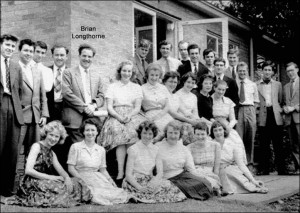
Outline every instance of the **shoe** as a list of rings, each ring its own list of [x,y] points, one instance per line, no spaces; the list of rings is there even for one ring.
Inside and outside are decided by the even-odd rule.
[[[116,182],[117,187],[122,188],[123,179],[125,178],[120,178],[122,179],[115,179],[115,184]]]

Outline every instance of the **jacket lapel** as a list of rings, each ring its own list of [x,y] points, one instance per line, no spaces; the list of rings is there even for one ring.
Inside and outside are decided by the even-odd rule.
[[[295,83],[295,85],[293,89],[292,99],[294,97],[297,91],[299,91],[299,77]],[[291,86],[291,83],[290,86]],[[290,88],[289,88],[290,89]],[[289,91],[290,91],[290,90]]]
[[[78,66],[75,70],[75,78],[78,85],[78,87],[80,91],[82,97],[85,102],[84,88],[83,87],[82,79],[79,67]]]
[[[265,100],[264,92],[264,88],[262,82],[260,81],[258,85],[258,90],[261,95],[264,99]]]

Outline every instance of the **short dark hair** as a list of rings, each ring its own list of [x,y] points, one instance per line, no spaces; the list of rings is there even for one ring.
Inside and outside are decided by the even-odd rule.
[[[91,50],[93,52],[93,56],[95,56],[96,52],[96,50],[91,46],[87,44],[81,44],[78,49],[79,55],[81,55],[82,51],[82,50],[87,49]]]
[[[87,119],[83,121],[79,129],[81,134],[83,134],[84,130],[85,132],[85,127],[87,124],[94,125],[96,128],[98,133],[97,137],[100,133],[101,129],[100,125],[100,121],[96,118],[87,118]]]
[[[190,50],[193,49],[198,49],[198,50],[200,54],[200,50],[201,50],[199,46],[196,44],[190,44],[187,49],[188,53],[189,54],[190,54]]]
[[[19,40],[16,36],[9,34],[5,34],[1,35],[0,39],[0,43],[1,45],[4,41],[5,40],[10,40],[17,43]]]
[[[213,49],[209,48],[207,50],[206,48],[203,52],[203,58],[205,58],[205,56],[212,52],[213,52],[213,53],[216,58],[216,54]]]
[[[141,123],[138,127],[136,131],[137,131],[138,137],[140,140],[141,138],[141,134],[144,128],[146,131],[151,130],[153,133],[154,138],[153,136],[154,139],[157,136],[158,132],[158,128],[154,122],[150,121],[145,121]]]
[[[59,44],[55,44],[51,49],[52,56],[54,54],[54,50],[58,48],[64,48],[66,52],[66,56],[69,52],[69,49],[63,45]]]
[[[212,124],[211,128],[211,132],[210,135],[213,140],[215,137],[213,131],[214,129],[218,127],[222,127],[224,130],[224,137],[227,138],[229,134],[229,133],[224,123],[219,121],[220,120],[215,120]]]
[[[41,48],[46,50],[47,52],[48,47],[46,43],[41,41],[36,41],[36,48],[37,46],[41,47]]]
[[[184,74],[181,79],[181,85],[185,85],[183,84],[190,78],[196,82],[197,80],[196,75],[191,72],[187,72],[189,73]]]
[[[239,58],[239,50],[234,48],[232,48],[228,50],[227,55],[228,56],[230,54],[236,54]]]
[[[133,62],[131,60],[127,60],[122,62],[118,65],[118,67],[116,73],[116,80],[121,80],[121,72],[122,68],[126,65],[132,65],[132,75],[130,79],[132,81],[134,78],[135,80],[136,73],[136,69]]]
[[[196,125],[194,127],[194,134],[196,130],[201,130],[206,131],[207,134],[209,134],[209,130],[207,124],[204,122],[198,122],[200,123],[196,123]]]
[[[213,76],[212,76],[209,74],[203,74],[200,78],[198,84],[197,85],[199,89],[200,90],[201,90],[203,85],[202,85],[204,81],[204,80],[209,79],[212,81],[213,84],[214,80]]]
[[[213,63],[215,66],[216,62],[223,62],[225,67],[226,63],[226,62],[224,58],[220,57],[218,58],[216,58]]]
[[[27,44],[29,46],[33,46],[33,47],[35,51],[35,42],[30,39],[24,39],[20,41],[19,45],[19,49],[21,52],[23,45]]]
[[[150,48],[151,46],[151,42],[149,40],[145,39],[141,39],[138,44],[138,47],[146,48]]]
[[[172,50],[172,45],[169,41],[165,40],[164,40],[160,42],[159,45],[159,49],[160,49],[162,45],[170,45],[170,49]]]
[[[166,72],[162,80],[163,84],[164,83],[170,78],[177,78],[179,84],[180,78],[180,74],[177,72],[171,71],[167,71],[169,72]]]

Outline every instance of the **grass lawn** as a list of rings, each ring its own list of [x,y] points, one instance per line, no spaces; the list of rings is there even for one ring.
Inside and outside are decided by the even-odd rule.
[[[198,201],[190,199],[177,203],[151,204],[134,203],[113,205],[113,206],[88,205],[84,205],[70,208],[40,208],[22,207],[14,205],[1,205],[0,212],[270,212],[275,211],[268,207],[263,205],[257,204],[248,203],[239,201],[225,201],[214,198],[207,201]]]

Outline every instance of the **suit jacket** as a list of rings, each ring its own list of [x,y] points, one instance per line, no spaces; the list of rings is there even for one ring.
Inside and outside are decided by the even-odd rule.
[[[228,87],[224,95],[225,96],[231,99],[236,105],[235,109],[237,110],[238,109],[239,101],[238,87],[236,82],[235,80],[224,75],[223,79],[227,84]],[[216,80],[216,75],[214,78],[215,82]],[[213,89],[211,93],[215,92],[214,91]]]
[[[16,63],[10,60],[9,65],[10,78],[11,86],[11,92],[13,107],[16,118],[17,122],[18,120],[19,125],[23,125],[24,124],[24,120],[21,102],[22,96],[22,87],[23,79],[22,70],[20,66]],[[2,100],[4,92],[4,88],[2,76],[2,71],[0,68],[0,80],[1,78],[0,87],[0,106],[2,109]]]
[[[41,117],[49,117],[49,115],[46,95],[44,87],[43,79],[41,71],[38,69],[36,65],[31,68],[32,71],[33,85],[30,84],[28,79],[24,73],[23,76],[23,93],[21,102],[22,104],[24,118],[24,122],[27,123],[31,123],[33,122],[38,123]]]
[[[84,109],[86,106],[83,85],[80,71],[79,66],[75,66],[77,67],[67,69],[64,71],[63,76],[62,89],[63,101],[62,122],[65,127],[75,129],[79,128],[83,120],[84,115]],[[91,84],[91,94],[92,102],[97,104],[98,108],[99,107],[103,106],[104,102],[103,84],[100,76],[100,72],[98,70],[94,70],[90,68]]]
[[[145,60],[145,69],[143,68],[141,59],[140,58],[136,53],[135,56],[135,64],[137,71],[136,75],[136,79],[137,83],[141,85],[145,83],[146,83],[145,74],[145,72],[148,66],[148,64]]]
[[[233,79],[231,70],[231,66],[227,67],[227,68],[224,73],[224,75],[232,79]],[[234,80],[235,80],[235,79],[234,78]]]
[[[277,125],[283,125],[282,113],[283,111],[281,107],[282,103],[282,87],[281,83],[277,81],[271,80],[271,84],[272,98],[272,106],[276,122]],[[264,95],[264,90],[263,86],[264,84],[263,80],[259,80],[257,83],[258,90],[260,103],[259,114],[258,120],[259,126],[265,126],[266,124],[267,113],[266,102]]]
[[[290,82],[285,85],[284,88],[284,99],[285,105],[294,107],[296,105],[300,106],[299,105],[299,95],[300,97],[299,90],[299,76],[295,82],[295,84],[293,89],[293,93],[291,96],[290,91],[291,84]],[[291,124],[291,120],[292,118],[295,123],[300,123],[299,119],[300,115],[300,113],[295,110],[294,111],[288,114],[285,114],[285,125],[289,125]]]
[[[191,71],[192,71],[191,64],[192,63],[188,62],[184,64],[180,66],[179,65],[178,71],[181,77],[185,74]],[[201,76],[204,74],[210,73],[209,72],[209,71],[207,67],[200,62],[198,62],[197,80],[197,82],[199,81]]]

